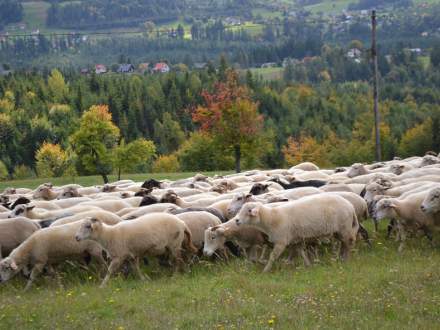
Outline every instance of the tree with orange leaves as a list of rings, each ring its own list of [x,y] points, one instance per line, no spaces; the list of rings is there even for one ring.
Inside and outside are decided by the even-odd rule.
[[[263,118],[258,111],[258,104],[252,101],[247,88],[239,85],[237,73],[231,69],[227,74],[225,82],[218,82],[214,87],[214,92],[203,91],[202,96],[204,100],[204,105],[196,107],[192,117],[194,122],[199,124],[202,131],[212,136],[220,148],[225,152],[233,152],[235,160],[235,169],[237,173],[241,171],[241,159],[243,151],[250,152],[258,147],[262,133],[263,123]]]

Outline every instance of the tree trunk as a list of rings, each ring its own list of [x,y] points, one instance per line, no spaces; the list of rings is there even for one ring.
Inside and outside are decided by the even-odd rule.
[[[241,161],[241,149],[240,145],[235,145],[234,147],[235,165],[235,169],[236,173],[240,173],[241,171],[241,165],[240,167]]]
[[[103,173],[101,175],[103,179],[105,185],[106,184],[109,182],[107,174]]]
[[[118,170],[118,181],[122,180],[121,179],[121,167],[119,167]]]

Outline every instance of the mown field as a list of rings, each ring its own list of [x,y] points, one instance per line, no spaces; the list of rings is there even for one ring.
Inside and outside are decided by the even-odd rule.
[[[98,270],[92,266],[88,272],[67,264],[60,267],[61,281],[56,280],[48,276],[41,277],[29,292],[23,292],[25,279],[19,277],[0,286],[0,328],[35,329],[41,328],[62,329],[84,328],[97,329],[318,329],[374,329],[440,329],[440,248],[431,248],[424,238],[411,238],[407,248],[399,255],[395,241],[384,239],[386,223],[382,223],[379,234],[373,234],[373,249],[368,248],[363,242],[359,242],[350,260],[344,264],[334,258],[330,251],[324,252],[320,260],[311,267],[305,269],[299,261],[293,266],[280,261],[270,274],[261,274],[262,265],[255,265],[240,259],[233,259],[228,263],[203,260],[185,273],[173,275],[169,269],[160,268],[154,261],[143,269],[152,277],[152,281],[142,282],[131,276],[125,278],[121,275],[111,280],[107,289],[98,289],[101,278]],[[25,182],[27,186],[33,187],[39,184],[41,180]],[[92,182],[95,178],[78,178],[76,182]],[[174,179],[182,175],[170,175]],[[25,186],[23,181],[16,186]]]

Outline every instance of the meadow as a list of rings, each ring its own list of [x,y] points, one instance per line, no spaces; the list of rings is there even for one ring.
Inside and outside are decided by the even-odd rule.
[[[233,257],[228,263],[202,260],[186,272],[173,275],[169,269],[162,268],[153,261],[142,269],[152,277],[152,281],[142,282],[130,275],[126,279],[123,275],[113,278],[106,289],[98,289],[101,278],[98,270],[92,266],[87,272],[69,264],[60,265],[60,279],[56,280],[48,276],[41,276],[30,291],[23,292],[25,279],[18,277],[0,287],[0,329],[16,328],[21,329],[54,328],[67,329],[79,328],[110,329],[299,329],[309,328],[368,329],[374,328],[389,329],[440,329],[440,255],[438,247],[432,248],[424,238],[411,238],[406,249],[399,255],[395,241],[385,239],[386,223],[381,223],[379,233],[374,233],[369,220],[367,226],[373,237],[373,248],[368,248],[364,242],[358,242],[350,260],[345,264],[335,259],[330,251],[325,251],[312,267],[304,268],[298,259],[295,266],[279,261],[271,273],[263,274],[261,266]],[[45,180],[25,181],[2,183],[2,186],[23,186],[34,187]],[[85,177],[74,181],[84,184],[100,183],[100,177]],[[176,179],[190,174],[151,175],[157,178],[167,178]],[[150,175],[139,176],[126,176],[140,180]],[[62,180],[51,180],[58,184],[66,182]]]

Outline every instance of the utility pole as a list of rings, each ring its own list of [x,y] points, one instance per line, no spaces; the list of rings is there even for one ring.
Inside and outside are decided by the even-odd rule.
[[[372,43],[371,50],[373,65],[373,87],[374,107],[375,129],[375,143],[376,161],[381,161],[381,155],[380,132],[380,116],[378,106],[378,61],[377,56],[376,33],[376,29],[377,25],[376,16],[376,11],[373,9],[371,18],[372,20]]]

